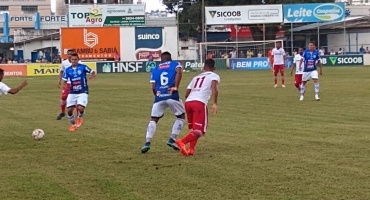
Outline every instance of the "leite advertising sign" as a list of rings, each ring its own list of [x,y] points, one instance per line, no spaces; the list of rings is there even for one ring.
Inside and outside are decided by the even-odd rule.
[[[116,54],[120,55],[120,31],[119,27],[96,27],[92,28],[61,28],[61,39],[62,57],[66,59],[67,57],[67,49],[75,49],[79,55],[81,60],[85,60],[86,61],[91,60],[114,61],[115,56]]]
[[[91,27],[114,26],[140,26],[145,25],[145,5],[141,4],[136,4],[132,5],[124,4],[119,5],[115,4],[116,5],[71,5],[69,8],[69,14],[68,12],[69,20],[69,27]]]
[[[284,23],[306,23],[317,22],[338,21],[342,21],[345,16],[345,3],[314,3],[310,4],[283,4],[284,14]]]
[[[237,24],[241,24],[276,23],[283,23],[283,10],[281,4],[277,4],[275,5],[269,5],[247,6],[231,6],[209,7],[205,7],[206,17],[206,25],[220,25]]]

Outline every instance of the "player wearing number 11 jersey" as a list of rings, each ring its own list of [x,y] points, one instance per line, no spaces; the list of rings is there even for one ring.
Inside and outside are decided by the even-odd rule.
[[[212,59],[206,59],[204,66],[204,72],[197,76],[193,78],[190,84],[188,85],[187,90],[185,95],[186,99],[185,106],[188,123],[188,128],[192,131],[185,136],[185,137],[181,139],[176,141],[177,144],[180,149],[181,153],[185,156],[194,155],[196,145],[199,138],[203,136],[206,132],[208,121],[208,113],[207,104],[212,94],[213,104],[212,108],[213,110],[213,114],[217,114],[217,107],[218,87],[220,80],[220,76],[214,73],[215,67],[215,61]],[[186,149],[186,144],[189,143],[189,150]]]
[[[145,153],[149,151],[152,139],[156,131],[156,127],[159,119],[163,117],[166,108],[170,108],[171,112],[177,117],[173,125],[169,141],[168,140],[167,145],[176,150],[179,150],[175,142],[176,138],[180,133],[183,127],[185,116],[185,111],[183,103],[179,97],[179,93],[177,89],[180,84],[182,76],[182,67],[180,63],[172,61],[170,52],[164,52],[161,56],[161,63],[153,69],[150,82],[152,83],[152,87],[153,93],[155,97],[151,113],[151,119],[148,125],[146,135],[146,141],[144,145],[141,150],[141,153]]]

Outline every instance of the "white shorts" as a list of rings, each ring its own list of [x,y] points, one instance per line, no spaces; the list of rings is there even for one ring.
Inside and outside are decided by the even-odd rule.
[[[163,116],[166,108],[170,108],[171,112],[176,116],[178,116],[185,113],[185,110],[184,105],[181,99],[179,101],[171,99],[168,99],[166,100],[154,103],[152,107],[151,116],[153,117],[157,117],[159,118]]]
[[[309,81],[311,79],[318,79],[318,74],[317,70],[313,70],[315,71],[307,72],[303,72],[302,79],[302,81]]]
[[[66,101],[66,107],[69,108],[67,107],[72,107],[78,105],[82,105],[80,106],[86,107],[88,102],[88,94],[84,93],[80,93],[82,94],[69,94]]]

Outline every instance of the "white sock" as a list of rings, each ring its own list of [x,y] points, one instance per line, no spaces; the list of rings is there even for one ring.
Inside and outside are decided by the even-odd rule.
[[[156,122],[152,121],[150,121],[147,128],[146,138],[146,142],[151,142],[152,139],[156,131],[156,124],[157,126]]]
[[[69,122],[73,125],[75,125],[75,116],[73,115],[69,116],[68,117]]]
[[[319,83],[317,82],[318,83],[314,83],[315,96],[316,95],[320,94],[319,93]]]
[[[174,123],[172,128],[172,132],[170,137],[174,140],[176,140],[176,138],[180,133],[183,127],[184,121],[184,119],[178,118],[177,118]]]
[[[305,87],[302,83],[300,90],[301,97],[302,96],[304,96],[305,91]]]

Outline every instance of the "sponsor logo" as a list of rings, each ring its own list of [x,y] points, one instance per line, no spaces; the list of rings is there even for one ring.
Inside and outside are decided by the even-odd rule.
[[[251,58],[249,59],[230,59],[230,64],[232,69],[235,70],[265,70],[270,69],[270,64],[267,58]]]
[[[324,4],[315,8],[313,12],[314,16],[319,19],[323,21],[333,21],[340,18],[344,15],[344,9],[339,6],[335,4]]]
[[[89,7],[89,12],[85,13],[70,13],[72,17],[72,19],[85,19],[87,24],[91,24],[92,25],[96,23],[102,23],[103,21],[103,17],[102,8],[94,5],[90,9]]]
[[[329,57],[330,62],[331,60],[332,65],[335,65],[337,60],[337,57]]]
[[[144,64],[143,62],[110,62],[108,63],[97,63],[98,72],[107,73],[130,73],[141,72],[145,72],[146,69],[143,68]]]
[[[84,43],[87,47],[92,48],[98,44],[98,35],[92,32],[88,32],[87,29],[84,29]]]
[[[364,60],[362,55],[345,55],[341,56],[323,56],[321,57],[321,61],[324,66],[348,66],[359,65],[363,65]]]
[[[160,59],[160,57],[162,53],[162,51],[160,50],[140,50],[136,52],[136,59],[139,60],[143,60],[147,59],[149,55],[152,55],[153,59]]]
[[[163,38],[162,27],[135,27],[135,49],[141,51],[148,51],[148,49],[152,49],[156,51],[159,51],[163,44]]]
[[[0,68],[4,70],[4,76],[7,77],[20,77],[27,76],[27,70],[26,65],[18,64],[2,64],[1,63]]]
[[[146,67],[146,72],[150,72],[156,67],[157,63],[154,61],[148,61],[148,63],[147,61],[145,65]]]

